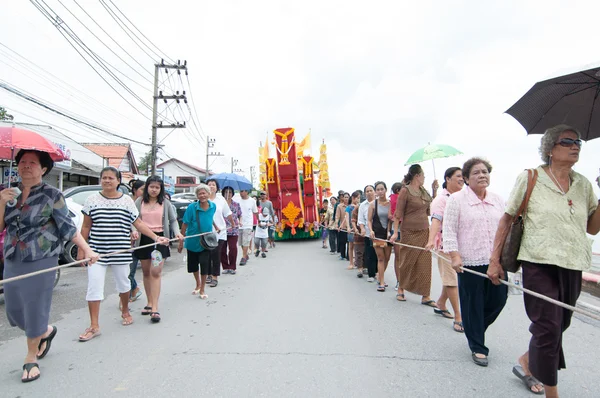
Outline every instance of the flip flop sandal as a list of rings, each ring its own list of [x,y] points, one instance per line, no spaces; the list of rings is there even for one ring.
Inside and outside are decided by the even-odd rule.
[[[192,295],[198,295],[200,291],[200,289],[196,289],[192,291]]]
[[[87,328],[84,333],[84,334],[79,337],[79,341],[81,342],[85,342],[89,341],[94,338],[100,335],[101,333],[99,329],[89,328]],[[81,337],[87,335],[90,334],[89,337]]]
[[[214,279],[213,279],[210,284],[210,287],[217,287],[218,283],[218,280]]]
[[[153,323],[157,323],[160,322],[161,319],[160,314],[159,312],[152,312],[150,315],[151,318],[150,318]]]
[[[47,345],[41,355],[37,355],[38,360],[43,358],[46,356],[50,349],[52,341],[55,336],[57,332],[57,328],[56,326],[52,326],[52,332],[46,338],[42,338],[38,346],[38,352],[44,342]]]
[[[545,394],[544,388],[540,391],[534,391],[530,388],[537,385],[544,385],[534,377],[530,375],[525,375],[523,368],[519,365],[513,367],[512,371],[514,375],[516,375],[525,385],[529,392],[539,395]]]
[[[41,375],[41,374],[35,375],[37,376],[29,377],[30,371],[34,368],[38,368],[39,371],[39,365],[36,363],[27,363],[25,364],[24,364],[22,369],[27,372],[27,374],[26,378],[20,380],[24,383],[31,382],[38,379]]]
[[[122,325],[124,326],[128,326],[132,324],[133,322],[133,318],[130,313],[127,316],[123,315],[121,316],[123,320],[122,321]],[[132,319],[130,321],[126,320],[128,319]]]
[[[464,328],[462,322],[453,321],[453,330],[456,332],[460,333],[464,333]],[[458,326],[461,328],[459,329],[458,329],[454,326]]]
[[[141,311],[141,315],[147,316],[145,315],[151,315],[152,313],[152,308],[148,306],[145,306],[143,310]]]
[[[377,287],[377,291],[381,292],[385,292],[385,287],[384,285],[380,285]]]
[[[200,299],[204,300],[208,298],[208,295],[204,294],[200,294]]]
[[[437,308],[437,305],[436,305],[434,300],[427,300],[429,301],[421,302],[422,305],[428,306],[433,308]]]
[[[396,294],[396,298],[398,302],[399,301],[403,302],[407,301],[404,294]]]
[[[446,309],[445,310],[441,310],[438,308],[434,308],[434,313],[440,315],[445,318],[450,319],[454,319],[454,318],[450,312]]]

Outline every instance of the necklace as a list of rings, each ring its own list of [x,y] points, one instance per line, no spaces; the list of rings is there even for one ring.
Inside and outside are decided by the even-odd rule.
[[[553,173],[551,167],[549,166],[548,168],[550,175],[555,183],[558,187],[560,191],[563,196],[566,196],[567,192],[564,191],[558,180]],[[573,203],[571,199],[567,198],[567,202],[570,209],[570,213],[574,215],[575,211],[573,207]],[[571,180],[569,175],[568,180],[569,188],[571,184]]]

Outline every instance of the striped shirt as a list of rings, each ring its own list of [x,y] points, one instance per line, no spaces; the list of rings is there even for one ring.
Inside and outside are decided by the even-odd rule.
[[[115,251],[131,248],[131,235],[132,223],[137,220],[139,213],[132,199],[128,195],[123,195],[118,198],[106,198],[101,193],[97,193],[88,197],[82,210],[83,213],[91,218],[92,224],[88,240],[90,247],[99,254],[106,254]],[[98,264],[105,265],[123,265],[131,263],[132,259],[131,251],[98,259]]]

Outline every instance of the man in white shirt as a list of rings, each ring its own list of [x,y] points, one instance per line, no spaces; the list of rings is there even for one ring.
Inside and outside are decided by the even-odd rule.
[[[375,199],[375,191],[373,185],[367,185],[364,189],[366,200],[361,203],[359,207],[357,223],[365,240],[365,250],[363,259],[364,261],[364,266],[368,271],[368,282],[375,282],[375,275],[377,271],[377,259],[375,251],[373,247],[367,220],[369,206]]]
[[[227,238],[227,230],[225,218],[229,219],[232,226],[233,223],[232,213],[226,201],[219,192],[219,185],[217,181],[213,179],[208,179],[207,184],[211,191],[209,200],[216,204],[216,210],[213,219],[213,230],[215,230],[215,226],[220,231],[218,235],[219,245],[216,249],[211,252],[209,274],[207,279],[207,283],[211,287],[216,287],[218,284],[218,277],[220,276],[221,262],[221,256],[222,246],[226,244]]]
[[[248,251],[252,238],[254,216],[258,214],[258,210],[256,200],[250,197],[247,190],[243,190],[239,192],[241,199],[237,201],[240,204],[242,215],[239,231],[239,241],[243,251],[243,255],[239,265],[244,267],[249,259]]]

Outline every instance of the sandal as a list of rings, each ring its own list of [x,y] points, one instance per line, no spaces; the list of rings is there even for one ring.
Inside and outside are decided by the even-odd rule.
[[[204,294],[200,294],[200,299],[204,299],[203,300],[208,298],[208,295]]]
[[[453,321],[453,330],[459,333],[464,333],[464,328],[462,322]],[[458,329],[457,327],[458,325]]]
[[[152,307],[147,306],[146,305],[142,311],[141,310],[141,315],[151,315],[152,313]]]
[[[385,287],[384,285],[380,285],[377,287],[377,291],[381,292],[385,292]]]
[[[427,306],[434,308],[437,308],[437,305],[434,300],[430,300],[423,302],[422,300],[421,304]]]
[[[122,314],[122,325],[125,326],[131,325],[133,323],[133,319],[130,313],[125,313],[127,314]]]
[[[450,319],[454,319],[454,318],[450,312],[446,309],[442,310],[438,308],[434,308],[434,313],[440,315],[445,318]]]
[[[198,295],[200,291],[200,289],[196,289],[192,291],[192,295]]]
[[[209,286],[215,288],[213,287],[217,287],[218,283],[218,280],[216,279],[212,279],[212,280]]]
[[[524,384],[529,391],[534,394],[541,395],[545,393],[542,383],[537,380],[536,378],[531,375],[525,375],[523,368],[519,365],[513,367],[512,371]],[[542,386],[542,391],[533,391],[531,388],[535,386]]]
[[[159,312],[151,312],[150,317],[152,318],[150,318],[153,323],[157,323],[160,322],[161,319],[160,314]]]
[[[99,329],[93,328],[90,327],[85,330],[84,334],[80,335],[79,337],[79,341],[82,342],[86,342],[100,335],[101,333]]]
[[[396,297],[397,301],[401,301],[403,302],[407,301],[404,294],[396,294]]]
[[[55,336],[57,332],[57,328],[56,326],[52,326],[52,331],[46,338],[42,338],[38,346],[38,351],[39,351],[44,343],[46,343],[46,346],[41,355],[37,355],[38,360],[43,358],[46,356],[50,349],[52,341]]]
[[[41,375],[41,373],[37,374],[36,376],[30,377],[30,373],[33,368],[37,368],[39,371],[39,365],[36,363],[28,363],[24,364],[22,369],[27,372],[27,374],[26,378],[22,378],[21,381],[24,383],[30,382],[38,379]]]

